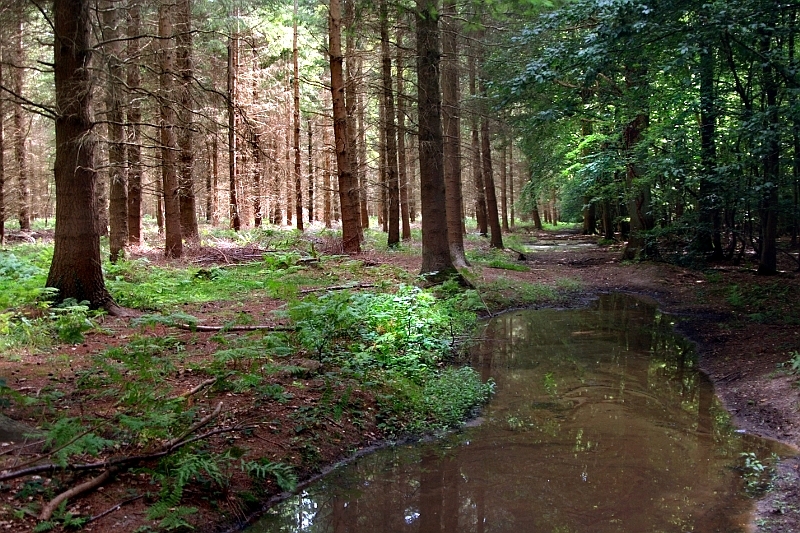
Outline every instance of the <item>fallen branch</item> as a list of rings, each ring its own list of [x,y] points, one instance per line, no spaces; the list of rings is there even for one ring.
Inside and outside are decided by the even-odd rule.
[[[354,289],[361,289],[372,288],[375,286],[372,284],[357,284],[353,285],[351,284],[349,285],[344,285],[327,287],[310,289],[305,289],[300,291],[301,294],[306,294],[318,292],[332,291]]]
[[[242,325],[220,326],[204,325],[182,324],[173,324],[173,327],[184,330],[200,332],[241,331],[293,331],[297,329],[292,326],[276,325]]]
[[[75,486],[61,493],[47,503],[42,509],[38,517],[39,521],[45,521],[50,519],[53,513],[59,506],[63,502],[73,497],[97,488],[111,478],[118,471],[118,467],[111,467],[98,476],[83,483]]]
[[[4,473],[0,475],[0,482],[21,477],[59,471],[87,471],[113,467],[128,468],[130,464],[161,458],[191,443],[202,440],[214,435],[234,431],[239,431],[247,427],[238,425],[218,428],[193,437],[187,438],[191,434],[207,424],[221,412],[222,403],[220,403],[212,414],[205,417],[193,425],[182,436],[168,442],[158,451],[146,454],[122,457],[91,463],[83,463],[62,465],[50,463]]]

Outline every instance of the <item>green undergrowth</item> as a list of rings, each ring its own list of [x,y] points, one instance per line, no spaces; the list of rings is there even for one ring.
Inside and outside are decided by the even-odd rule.
[[[726,286],[725,291],[726,301],[735,309],[747,315],[750,320],[761,323],[800,325],[800,309],[797,304],[800,299],[800,291],[796,285],[775,281],[766,283],[754,284],[731,284]]]

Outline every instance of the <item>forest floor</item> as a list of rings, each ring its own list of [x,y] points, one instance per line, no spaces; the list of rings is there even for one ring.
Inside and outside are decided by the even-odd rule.
[[[781,265],[785,270],[773,277],[757,277],[752,264],[740,266],[721,264],[695,270],[661,262],[630,263],[621,261],[621,245],[599,246],[596,240],[566,229],[562,231],[515,233],[515,242],[526,245],[524,261],[507,252],[524,270],[478,266],[470,270],[470,280],[477,286],[504,287],[513,293],[516,287],[532,284],[556,287],[569,297],[539,304],[564,307],[581,307],[599,293],[619,291],[641,295],[678,318],[678,329],[697,344],[700,366],[707,374],[740,429],[800,448],[800,394],[794,361],[800,366],[800,280],[792,264]],[[250,457],[263,457],[293,465],[303,481],[315,477],[335,463],[386,442],[377,417],[376,398],[365,391],[344,389],[347,385],[320,374],[318,364],[304,356],[288,357],[286,370],[271,377],[284,393],[283,401],[261,403],[235,390],[211,393],[207,375],[197,372],[191,363],[210,358],[232,333],[179,330],[163,324],[132,325],[129,319],[105,318],[99,331],[87,333],[84,342],[14,360],[0,358],[0,374],[11,388],[27,395],[56,389],[58,408],[78,416],[89,411],[98,416],[113,409],[115,399],[79,393],[75,385],[96,354],[141,335],[153,339],[169,338],[185,350],[187,362],[164,378],[178,398],[204,405],[206,416],[220,428],[237,428],[207,437],[210,447],[233,448]],[[148,518],[150,478],[136,468],[123,470],[99,489],[70,502],[69,511],[73,516],[94,517],[83,529],[95,533],[157,531],[157,521]],[[281,492],[275,481],[266,480],[256,491],[232,460],[225,487],[211,495],[203,485],[187,485],[183,497],[200,510],[187,519],[200,531],[235,530]],[[800,531],[800,458],[782,460],[766,495],[759,502],[753,525],[761,531],[780,532]],[[249,324],[280,325],[273,314],[285,301],[260,294],[223,301],[186,305],[184,310],[204,325],[220,324],[247,314]],[[394,279],[413,280],[422,263],[418,253],[370,251],[357,258],[367,267],[356,281],[363,285]],[[20,491],[27,490],[31,501],[41,498],[50,479],[44,473],[36,482],[8,481],[0,495],[0,530],[27,531],[36,526],[35,518],[19,511]],[[336,417],[317,408],[330,398],[346,398],[352,408],[346,417]],[[23,406],[5,409],[8,416],[35,424]],[[488,250],[487,244],[479,239],[468,239],[470,249]],[[224,267],[231,258],[222,251],[217,264]],[[261,501],[247,501],[243,494],[257,496]],[[17,461],[17,467],[26,460],[24,453]],[[149,260],[160,261],[154,252]]]

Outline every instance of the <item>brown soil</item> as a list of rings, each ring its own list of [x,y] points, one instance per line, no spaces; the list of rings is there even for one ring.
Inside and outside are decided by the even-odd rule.
[[[726,300],[724,286],[760,284],[765,286],[776,281],[798,288],[798,275],[786,271],[773,278],[757,277],[751,268],[716,265],[713,275],[664,263],[622,263],[620,246],[597,246],[594,240],[566,232],[530,234],[530,241],[587,244],[561,251],[557,248],[527,254],[527,272],[478,267],[473,270],[480,284],[500,278],[555,285],[560,279],[573,278],[583,288],[568,305],[582,305],[594,294],[611,291],[626,291],[654,299],[662,309],[680,318],[679,329],[697,343],[701,367],[717,386],[717,392],[741,429],[800,448],[800,401],[795,376],[779,368],[794,351],[800,351],[800,327],[756,322],[743,315],[748,310],[733,308]],[[376,425],[374,398],[358,390],[351,401],[359,404],[360,419],[324,417],[299,430],[291,415],[318,403],[323,394],[331,394],[312,361],[300,353],[288,363],[309,368],[305,375],[278,375],[270,378],[294,396],[286,403],[257,403],[252,395],[231,392],[213,393],[206,387],[186,397],[189,402],[198,402],[209,415],[218,403],[224,405],[209,427],[249,426],[247,430],[226,432],[209,437],[210,447],[222,449],[231,445],[248,450],[248,458],[265,457],[295,465],[305,479],[319,474],[322,469],[352,455],[354,451],[377,445],[385,438]],[[54,352],[27,356],[21,361],[0,360],[0,375],[6,378],[9,386],[28,395],[55,389],[63,393],[56,407],[76,416],[86,411],[102,415],[115,408],[112,399],[90,401],[74,392],[76,376],[94,354],[129,340],[132,335],[176,336],[185,347],[188,361],[202,361],[219,348],[219,337],[211,332],[194,332],[156,327],[132,328],[128,319],[108,318],[100,332],[89,335],[82,346],[61,346]],[[84,530],[98,533],[127,532],[155,523],[145,516],[153,498],[130,499],[135,495],[158,491],[133,469],[128,469],[99,489],[70,502],[70,511],[86,517],[111,511],[87,525]],[[255,489],[238,469],[238,460],[231,469],[232,479],[224,494],[215,495],[213,505],[202,487],[191,487],[184,497],[201,511],[191,519],[199,531],[222,531],[237,528],[261,508],[261,504],[247,505],[234,495],[250,489],[266,502],[280,491],[271,481]],[[799,460],[787,459],[779,465],[773,488],[759,503],[755,522],[772,531],[800,531]],[[239,302],[215,302],[185,309],[205,323],[218,324],[237,313],[249,313],[256,323],[268,323],[281,301],[262,298]],[[0,484],[0,530],[30,531],[36,523],[34,517],[13,515],[13,508],[19,508],[20,479]],[[391,265],[415,274],[420,268],[421,258],[407,254],[372,254],[363,258],[376,265]],[[186,393],[209,378],[181,367],[169,378],[176,396]],[[0,469],[7,470],[27,461],[27,454],[4,454],[0,447]],[[5,410],[10,417],[35,425],[37,421],[21,407]],[[342,394],[346,384],[333,385],[333,395]],[[92,476],[75,474],[75,480],[82,481]],[[55,483],[43,473],[42,483]],[[147,460],[135,466],[148,466]],[[779,302],[791,306],[798,302]]]

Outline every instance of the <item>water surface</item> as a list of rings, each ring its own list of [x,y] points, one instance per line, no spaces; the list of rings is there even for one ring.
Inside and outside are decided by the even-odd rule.
[[[627,295],[606,295],[590,309],[523,311],[505,314],[490,321],[473,353],[473,366],[497,384],[496,393],[475,426],[435,442],[386,449],[338,469],[298,495],[271,509],[249,532],[410,532],[541,533],[745,532],[752,501],[743,492],[741,453],[752,452],[765,459],[771,452],[789,453],[768,442],[733,430],[707,379],[696,370],[691,346],[672,332],[671,319],[650,305]]]

